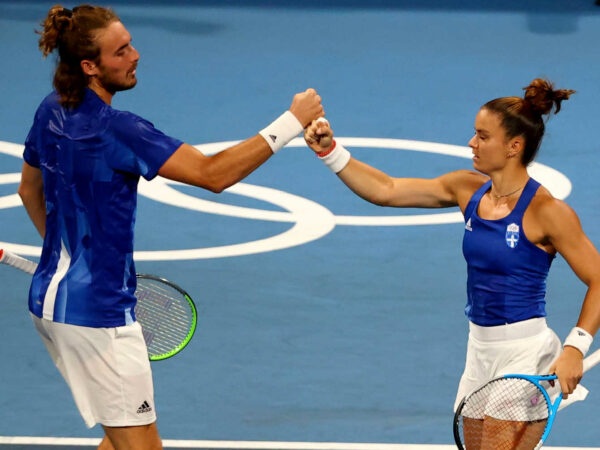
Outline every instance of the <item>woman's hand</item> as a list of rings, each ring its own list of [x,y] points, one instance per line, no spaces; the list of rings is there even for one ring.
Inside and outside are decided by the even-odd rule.
[[[328,121],[324,118],[318,118],[311,123],[304,131],[304,138],[308,146],[317,154],[325,152],[333,145],[333,132]]]

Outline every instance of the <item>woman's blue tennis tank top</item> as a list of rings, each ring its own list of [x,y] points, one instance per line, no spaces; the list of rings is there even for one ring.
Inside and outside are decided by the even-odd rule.
[[[482,197],[491,187],[491,181],[486,182],[471,198],[465,211],[465,231],[463,241],[463,252],[468,268],[466,314],[470,321],[481,326],[493,326],[516,322],[533,318],[546,316],[545,305],[546,280],[554,255],[548,253],[531,243],[526,237],[523,231],[522,221],[524,213],[541,184],[530,178],[512,212],[506,217],[496,220],[486,220],[479,217],[477,210]]]

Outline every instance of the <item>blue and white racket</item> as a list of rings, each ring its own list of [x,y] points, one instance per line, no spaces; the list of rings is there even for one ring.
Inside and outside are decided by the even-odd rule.
[[[512,450],[516,449],[527,450],[537,450],[541,448],[549,434],[562,399],[556,375],[535,375],[509,374],[491,380],[466,396],[459,405],[454,417],[453,431],[457,448],[463,450]],[[584,359],[584,372],[600,362],[600,349],[596,351]]]

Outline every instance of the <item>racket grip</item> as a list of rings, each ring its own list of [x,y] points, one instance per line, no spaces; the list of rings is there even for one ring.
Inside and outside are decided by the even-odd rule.
[[[37,267],[37,263],[19,256],[15,254],[3,250],[0,254],[0,262],[11,266],[30,274],[34,273]]]

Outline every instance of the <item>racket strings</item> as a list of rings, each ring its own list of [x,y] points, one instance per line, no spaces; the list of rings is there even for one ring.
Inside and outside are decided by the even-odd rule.
[[[529,380],[518,378],[504,378],[495,380],[476,391],[466,398],[459,410],[460,422],[459,428],[464,448],[468,450],[489,450],[531,450],[537,447],[544,433],[549,415],[549,406],[545,397],[539,387]]]
[[[140,322],[150,357],[154,357],[176,352],[180,347],[185,345],[189,340],[194,329],[195,315],[195,310],[183,293],[167,284],[150,279],[140,278],[138,282],[138,287],[136,293],[138,300],[135,311],[137,320]]]

